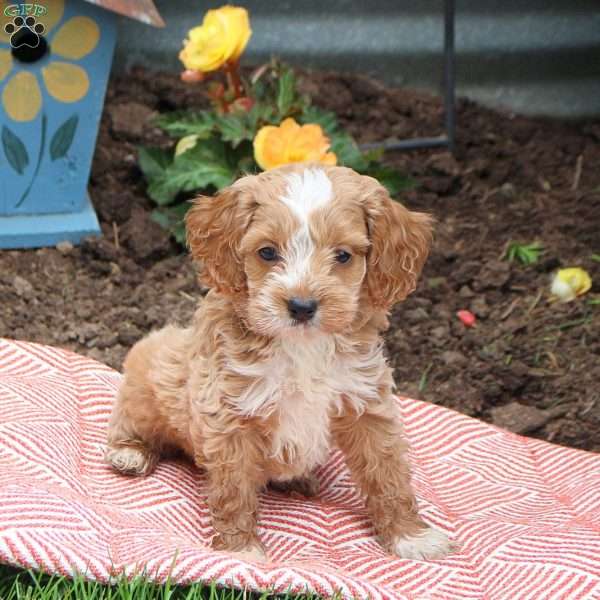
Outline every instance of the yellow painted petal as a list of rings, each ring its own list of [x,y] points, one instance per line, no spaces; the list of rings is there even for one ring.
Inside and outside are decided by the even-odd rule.
[[[37,115],[42,105],[42,97],[40,89],[36,79],[34,75],[27,71],[22,71],[17,73],[9,80],[4,89],[2,95],[2,103],[5,110],[12,120],[22,122],[33,120]]]
[[[94,50],[97,45],[100,38],[100,31],[98,26],[95,21],[88,17],[82,16],[77,16],[70,19],[60,27],[51,43],[52,53],[73,60],[79,60]]]
[[[47,8],[47,14],[38,18],[38,19],[45,27],[45,35],[55,27],[62,18],[64,11],[64,0],[46,0],[39,3],[44,5],[43,6]]]
[[[9,73],[12,67],[12,56],[10,50],[0,50],[0,81],[4,80],[4,79]]]
[[[81,66],[60,62],[52,62],[46,67],[42,68],[42,74],[49,94],[54,98],[65,103],[69,103],[76,102],[85,96],[89,88],[89,79],[85,70]]]

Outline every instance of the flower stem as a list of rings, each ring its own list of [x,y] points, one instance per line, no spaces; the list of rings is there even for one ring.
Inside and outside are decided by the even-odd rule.
[[[225,64],[224,69],[226,73],[229,86],[233,91],[235,99],[240,98],[243,92],[243,87],[239,71],[239,60],[234,62],[229,62]]]
[[[47,117],[45,113],[42,116],[42,120],[41,137],[40,148],[38,156],[38,160],[31,180],[28,186],[24,192],[16,206],[17,207],[21,206],[21,205],[28,196],[38,174],[40,169],[45,148],[46,135],[47,123]]]

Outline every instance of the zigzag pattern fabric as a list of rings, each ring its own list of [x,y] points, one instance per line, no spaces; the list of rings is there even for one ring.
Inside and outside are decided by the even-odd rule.
[[[448,533],[459,546],[453,555],[441,561],[423,562],[397,559],[384,553],[376,541],[361,499],[337,451],[318,473],[322,490],[318,499],[308,500],[268,492],[262,495],[259,532],[273,562],[259,565],[211,550],[209,542],[213,533],[206,504],[206,486],[203,474],[186,461],[161,461],[155,473],[146,478],[129,478],[115,473],[102,461],[107,421],[121,375],[100,363],[60,349],[0,339],[0,562],[65,574],[82,572],[103,582],[120,573],[143,572],[161,582],[169,576],[177,582],[216,581],[223,585],[281,592],[310,590],[329,597],[339,590],[343,597],[406,600],[511,599],[600,599],[600,456],[514,435],[441,407],[402,397],[399,402],[412,449],[414,480],[424,519]]]

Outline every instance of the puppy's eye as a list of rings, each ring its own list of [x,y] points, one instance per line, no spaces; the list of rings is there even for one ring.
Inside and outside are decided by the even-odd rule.
[[[337,262],[342,263],[346,263],[351,260],[352,255],[348,252],[341,250],[340,250],[336,252],[335,258]]]
[[[263,260],[271,262],[278,259],[278,255],[276,249],[268,246],[268,247],[259,248],[258,253]]]

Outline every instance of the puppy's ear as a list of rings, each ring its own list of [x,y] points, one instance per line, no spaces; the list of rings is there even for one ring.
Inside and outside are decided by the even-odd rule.
[[[193,205],[188,211],[185,219],[187,244],[195,261],[201,266],[200,279],[206,286],[214,288],[221,292],[231,295],[239,293],[246,289],[246,278],[242,259],[238,252],[241,240],[251,221],[255,205],[254,200],[242,186],[236,184],[211,197],[201,196],[196,199]]]
[[[416,287],[416,282],[428,255],[432,240],[433,217],[423,213],[410,211],[399,203],[392,200],[386,189],[373,178],[363,176],[364,194],[364,204],[371,247],[368,254],[366,279],[369,295],[375,307],[389,309],[392,305],[406,298]]]

